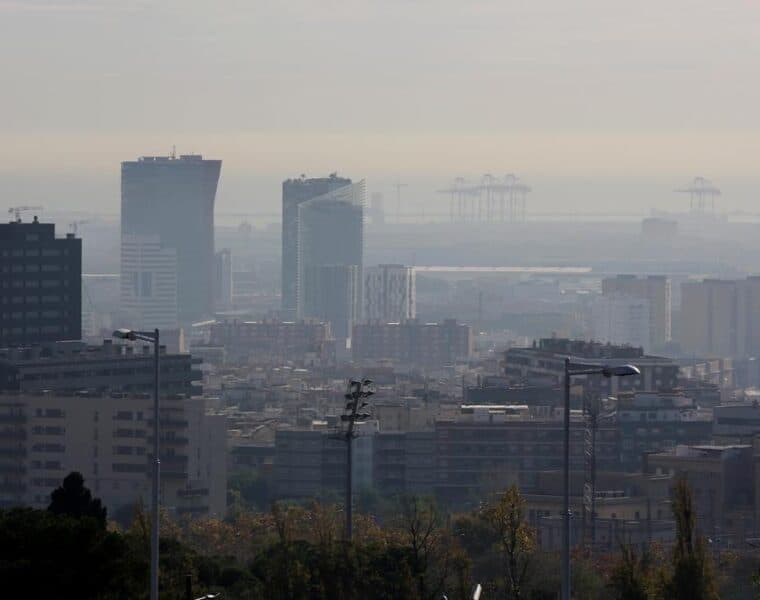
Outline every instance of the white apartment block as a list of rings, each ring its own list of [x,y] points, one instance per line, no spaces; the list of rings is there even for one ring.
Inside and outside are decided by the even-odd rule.
[[[364,318],[368,320],[379,320],[383,322],[402,322],[416,317],[416,297],[415,274],[413,267],[399,265],[381,265],[365,269],[364,280]]]

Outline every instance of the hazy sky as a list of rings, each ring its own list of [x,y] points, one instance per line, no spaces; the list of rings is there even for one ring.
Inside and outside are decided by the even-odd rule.
[[[544,211],[571,202],[614,209],[644,193],[646,206],[671,197],[670,190],[695,175],[706,175],[723,186],[726,205],[750,208],[760,193],[760,1],[638,0],[413,1],[262,0],[224,1],[0,0],[0,132],[0,195],[6,205],[25,200],[118,211],[118,162],[144,154],[166,154],[175,143],[179,152],[195,151],[224,160],[220,210],[275,208],[281,177],[303,173],[322,174],[333,170],[386,187],[397,178],[413,183],[408,194],[425,197],[457,175],[516,172],[534,184],[534,204]]]

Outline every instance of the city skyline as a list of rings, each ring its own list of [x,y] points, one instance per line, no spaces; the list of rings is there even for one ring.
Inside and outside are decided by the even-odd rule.
[[[310,174],[342,169],[367,176],[371,190],[410,178],[409,200],[432,207],[436,189],[455,176],[476,176],[501,170],[519,173],[534,183],[534,204],[551,211],[567,203],[619,212],[636,199],[646,208],[674,203],[669,191],[698,174],[721,183],[726,207],[749,208],[760,189],[753,158],[758,155],[758,86],[747,74],[758,71],[760,10],[750,3],[670,2],[623,7],[596,0],[586,0],[572,9],[544,1],[522,6],[484,0],[464,7],[452,1],[413,4],[360,2],[323,9],[308,2],[241,4],[225,12],[202,2],[121,5],[113,2],[41,0],[30,3],[1,1],[3,65],[8,85],[0,106],[8,116],[0,125],[6,143],[0,150],[0,191],[37,199],[61,197],[52,190],[68,189],[66,204],[84,209],[116,208],[115,165],[125,157],[149,152],[163,155],[174,143],[185,152],[204,152],[225,159],[226,181],[220,199],[223,210],[239,210],[251,202],[276,209],[278,182],[292,174],[291,164]]]

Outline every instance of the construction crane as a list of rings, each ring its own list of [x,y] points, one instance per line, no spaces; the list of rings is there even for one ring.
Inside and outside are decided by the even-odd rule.
[[[506,174],[502,179],[489,174],[484,174],[478,183],[471,184],[461,177],[456,178],[450,186],[437,192],[450,195],[450,217],[452,221],[501,222],[516,222],[525,220],[525,209],[527,193],[532,189],[521,182],[515,174]]]
[[[21,221],[21,213],[29,211],[42,211],[44,207],[40,206],[16,206],[8,209],[8,213],[14,215],[14,219],[17,223]]]
[[[720,189],[713,185],[707,178],[701,177],[695,177],[688,187],[674,190],[677,193],[684,193],[689,194],[690,200],[690,211],[695,212],[704,213],[709,202],[711,211],[714,212],[715,208],[715,197],[721,195]]]
[[[69,228],[70,232],[76,235],[78,234],[79,226],[83,225],[88,224],[92,221],[88,220],[79,220],[73,222],[69,224]]]

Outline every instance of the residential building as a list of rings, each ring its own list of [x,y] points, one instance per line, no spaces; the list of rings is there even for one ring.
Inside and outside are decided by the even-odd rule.
[[[632,391],[670,391],[678,387],[679,366],[669,358],[646,355],[641,348],[603,344],[598,342],[591,342],[558,338],[545,338],[526,348],[511,348],[505,352],[505,373],[513,382],[528,385],[562,385],[564,378],[564,364],[567,357],[577,363],[617,365],[631,363],[639,368],[641,375],[624,377],[582,376],[573,378],[574,384],[601,397],[616,396],[619,392]]]
[[[625,471],[641,471],[644,453],[672,450],[679,445],[707,443],[711,440],[713,429],[713,416],[711,410],[700,410],[693,399],[681,393],[653,392],[625,392],[618,395],[616,402],[616,417],[620,438],[620,468]]]
[[[619,275],[615,277],[610,277],[602,279],[602,296],[622,296],[648,301],[648,337],[651,347],[644,344],[631,344],[645,347],[645,351],[649,351],[653,348],[660,351],[672,338],[671,297],[671,282],[666,276],[649,276],[640,278],[633,275]]]
[[[334,353],[334,343],[329,324],[315,320],[304,320],[293,322],[285,322],[276,320],[248,321],[230,320],[212,324],[210,328],[209,345],[213,347],[223,347],[231,360],[262,364],[280,365],[290,363],[329,362]]]
[[[353,325],[352,350],[354,361],[368,361],[389,360],[401,365],[434,366],[452,365],[458,361],[469,360],[473,350],[473,340],[470,326],[458,323],[453,319],[448,319],[441,323],[423,323],[416,319],[397,323],[370,322]]]
[[[36,216],[31,224],[16,221],[0,225],[0,345],[17,346],[62,340],[80,340],[82,335],[82,304],[81,297],[82,275],[82,242],[72,234],[68,234],[63,238],[55,238],[55,224],[41,223]]]
[[[685,282],[681,285],[680,342],[683,353],[688,356],[709,357],[739,357],[746,358],[760,356],[760,277],[754,276],[741,280],[729,280],[709,279]]]
[[[621,295],[606,295],[594,299],[591,305],[591,322],[592,334],[595,341],[611,344],[640,347],[645,351],[651,350],[650,307],[650,300]]]
[[[75,394],[45,393],[0,394],[0,507],[24,504],[44,509],[50,501],[50,494],[70,471],[80,471],[94,495],[101,497],[111,516],[122,507],[133,505],[141,499],[147,503],[150,495],[152,477],[153,401],[150,395],[101,394],[82,392]],[[224,517],[226,510],[226,421],[224,416],[207,414],[203,399],[167,395],[161,403],[161,504],[172,512]]]
[[[18,348],[0,348],[0,391],[4,390],[25,392],[94,390],[99,392],[116,391],[131,393],[152,393],[154,366],[152,345],[115,344],[106,339],[101,346],[88,345],[82,342],[58,342]],[[162,393],[169,395],[180,394],[189,396],[201,394],[202,388],[195,383],[201,380],[200,361],[189,354],[168,354],[164,345],[161,345],[160,382]]]
[[[162,245],[160,236],[123,235],[121,242],[121,283],[120,290],[122,317],[131,327],[138,330],[169,329],[177,329],[179,325],[178,304],[177,261],[177,252],[175,248],[167,248]]]
[[[370,321],[377,320],[385,322],[399,322],[416,318],[416,278],[414,268],[401,265],[393,265],[387,264],[366,268],[364,275],[364,305],[363,318]]]
[[[296,318],[298,306],[298,281],[299,267],[298,258],[299,254],[298,235],[298,210],[301,203],[347,186],[351,186],[351,180],[332,174],[328,177],[307,179],[303,174],[300,178],[285,180],[282,185],[282,289],[282,315],[285,320],[292,320]]]
[[[346,442],[336,436],[337,422],[315,421],[309,429],[278,430],[275,436],[274,473],[274,495],[279,498],[311,498],[342,497],[346,484]],[[373,487],[373,448],[377,425],[373,422],[356,423],[357,437],[353,440],[352,485],[355,491]]]
[[[755,503],[754,476],[755,462],[752,445],[681,445],[670,451],[645,455],[644,471],[653,474],[670,474],[674,481],[683,477],[693,491],[696,508],[696,520],[698,528],[705,535],[742,531],[745,535],[755,531]]]
[[[221,161],[204,159],[201,155],[183,155],[178,157],[146,156],[134,161],[124,161],[121,166],[121,231],[123,238],[134,235],[159,237],[162,249],[175,249],[177,264],[177,291],[179,320],[182,325],[206,319],[213,312],[214,268],[214,203],[221,167]]]
[[[746,403],[735,403],[717,406],[713,408],[714,421],[713,428],[713,434],[716,441],[727,444],[751,444],[756,436],[760,435],[760,405],[756,401]]]

